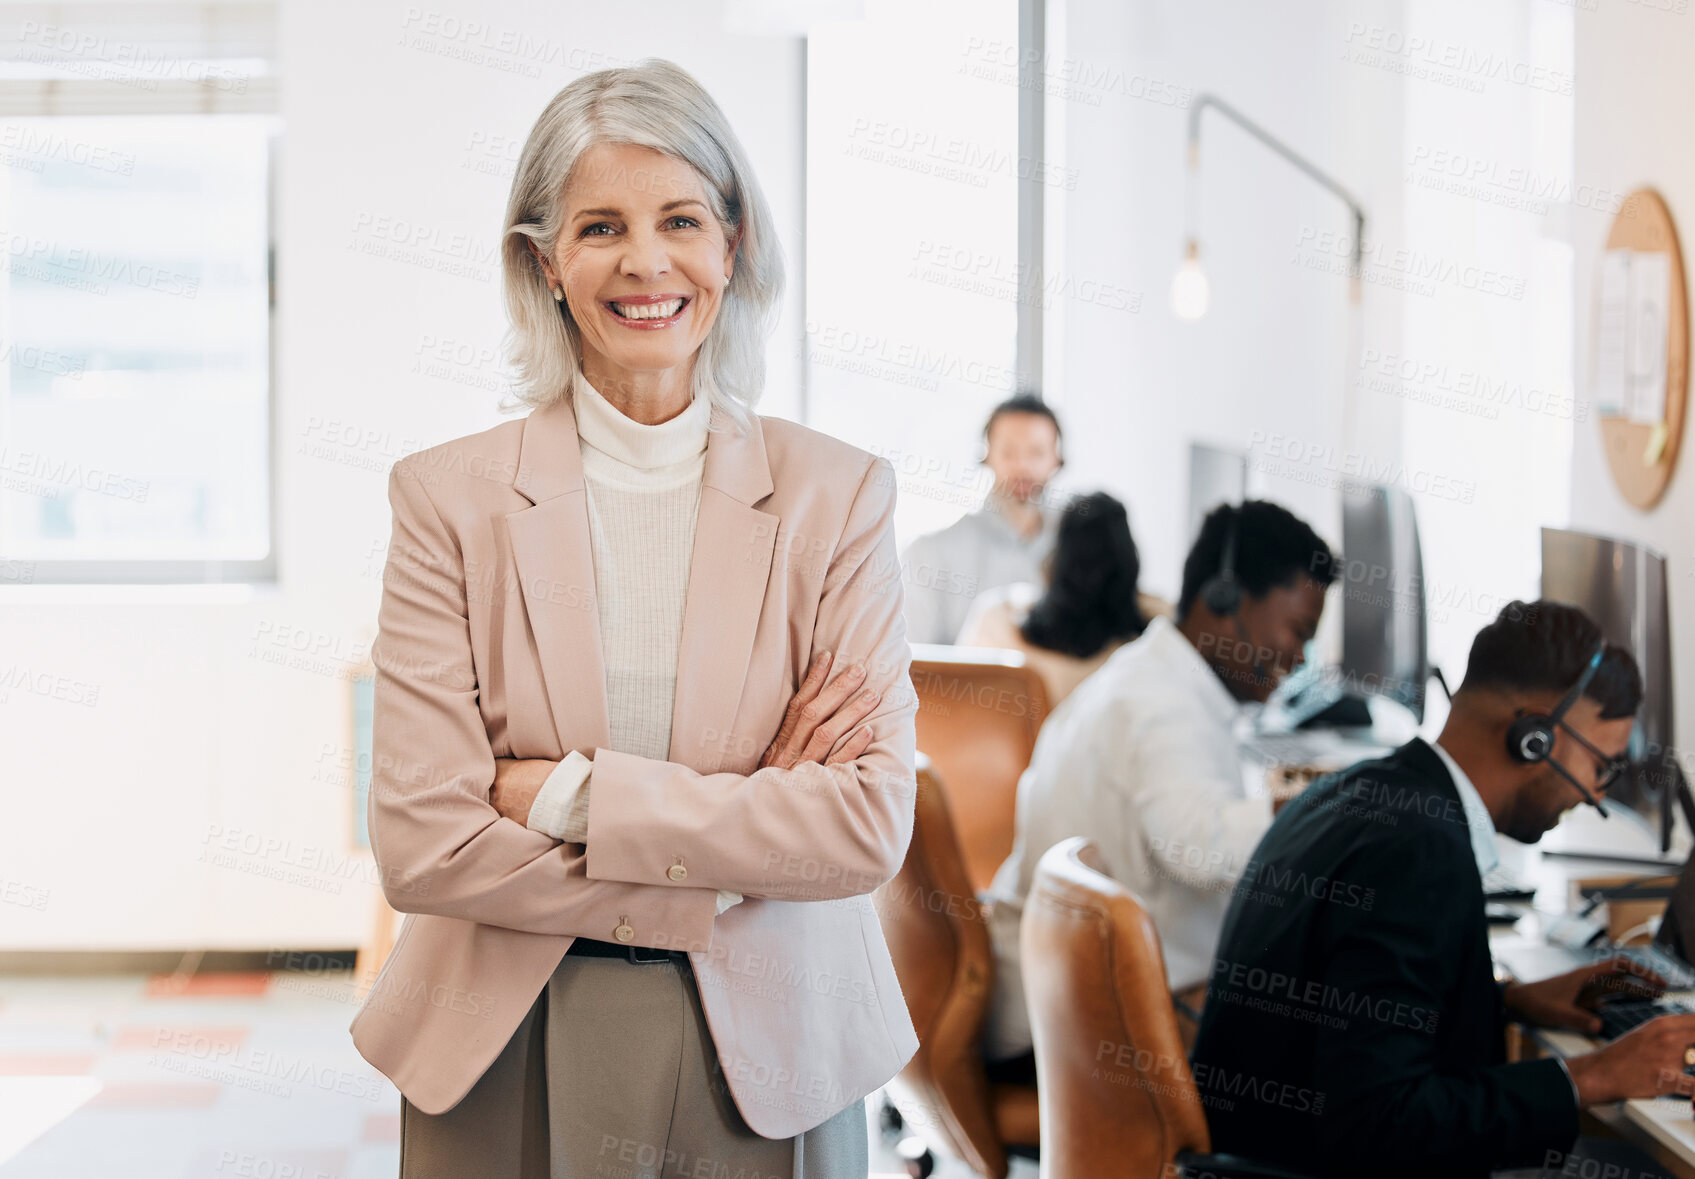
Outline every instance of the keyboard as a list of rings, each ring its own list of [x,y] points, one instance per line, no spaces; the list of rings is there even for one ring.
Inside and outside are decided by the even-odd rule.
[[[1484,876],[1482,882],[1486,900],[1499,902],[1520,901],[1529,901],[1534,899],[1534,890],[1524,881],[1506,869],[1498,866]]]
[[[1243,741],[1242,748],[1246,755],[1266,766],[1316,766],[1326,769],[1341,769],[1368,757],[1377,756],[1388,748],[1356,740],[1349,740],[1333,730],[1315,729],[1286,732],[1254,732]]]
[[[1639,965],[1656,973],[1665,980],[1669,989],[1674,991],[1695,990],[1695,968],[1654,944],[1643,946],[1624,947],[1607,952],[1606,957],[1620,956],[1627,957]]]
[[[1602,1037],[1608,1041],[1615,1040],[1654,1018],[1664,1015],[1695,1013],[1695,1006],[1682,1000],[1663,998],[1656,1000],[1618,999],[1603,1002],[1595,1009],[1602,1022]],[[1682,1101],[1687,1109],[1689,1098],[1675,1094],[1662,1094],[1660,1099]],[[1695,1076],[1695,1065],[1686,1065],[1683,1070],[1686,1075]]]
[[[1619,999],[1604,1002],[1595,1009],[1602,1022],[1602,1037],[1610,1041],[1619,1038],[1652,1019],[1662,1015],[1695,1013],[1695,1007],[1685,1001],[1661,998],[1657,1000]]]

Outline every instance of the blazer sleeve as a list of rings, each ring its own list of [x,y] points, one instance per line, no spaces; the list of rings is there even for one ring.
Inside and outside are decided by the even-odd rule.
[[[496,765],[480,710],[467,613],[467,592],[461,550],[427,492],[428,470],[403,459],[392,467],[387,488],[394,518],[372,659],[375,666],[372,773],[367,815],[371,842],[386,900],[398,911],[458,918],[532,933],[610,938],[621,923],[635,929],[631,944],[673,948],[710,945],[716,892],[704,887],[662,889],[647,884],[589,878],[581,844],[562,843],[500,815],[489,803]]]
[[[763,768],[749,775],[726,772],[700,774],[684,765],[603,749],[595,750],[589,809],[588,874],[592,879],[668,884],[668,870],[681,859],[689,885],[734,891],[747,897],[818,901],[871,893],[898,872],[911,838],[915,797],[915,721],[918,705],[913,691],[894,529],[895,477],[888,460],[877,457],[865,472],[827,570],[812,636],[812,650],[832,650],[838,669],[864,660],[867,686],[881,691],[880,702],[864,722],[873,730],[869,747],[853,763],[803,763],[791,769]]]
[[[1363,854],[1352,859],[1372,889],[1333,894],[1335,936],[1324,983],[1335,988],[1353,1013],[1342,1027],[1320,1025],[1312,1075],[1323,1078],[1328,1098],[1324,1139],[1338,1160],[1421,1159],[1436,1173],[1541,1165],[1548,1149],[1565,1150],[1578,1134],[1578,1116],[1573,1087],[1557,1058],[1498,1064],[1455,1075],[1438,1071],[1436,1034],[1452,1001],[1495,1003],[1493,987],[1468,995],[1458,964],[1465,958],[1458,932],[1466,926],[1448,882],[1473,869],[1466,845],[1424,831],[1373,846],[1367,868]],[[1356,900],[1369,896],[1371,905],[1340,903],[1343,894]]]

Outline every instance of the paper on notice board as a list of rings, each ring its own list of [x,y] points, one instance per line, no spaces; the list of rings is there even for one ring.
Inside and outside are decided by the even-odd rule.
[[[1599,301],[1595,353],[1594,398],[1600,416],[1622,416],[1625,411],[1629,332],[1631,249],[1609,249],[1603,254],[1598,277]]]
[[[1626,411],[1631,421],[1651,425],[1664,421],[1667,372],[1667,333],[1670,309],[1671,256],[1663,252],[1634,252],[1630,268],[1631,369]]]

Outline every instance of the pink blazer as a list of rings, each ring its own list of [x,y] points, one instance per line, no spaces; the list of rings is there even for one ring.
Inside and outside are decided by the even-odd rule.
[[[915,714],[894,531],[895,477],[888,461],[788,421],[762,417],[752,432],[709,435],[682,633],[668,761],[611,751],[588,520],[574,412],[565,402],[401,459],[389,473],[393,527],[379,615],[369,829],[386,899],[407,916],[392,952],[349,1028],[358,1051],[418,1108],[434,1115],[455,1106],[499,1054],[577,935],[644,946],[688,950],[728,1089],[748,1125],[763,1137],[786,1138],[817,1125],[894,1076],[918,1045],[869,894],[899,870],[911,836],[915,790]],[[756,769],[815,651],[835,651],[838,669],[864,659],[868,685],[882,690],[869,747],[854,763]],[[497,757],[562,759],[573,748],[594,758],[587,844],[564,843],[500,816],[488,803]],[[717,889],[738,891],[747,899],[715,917]]]

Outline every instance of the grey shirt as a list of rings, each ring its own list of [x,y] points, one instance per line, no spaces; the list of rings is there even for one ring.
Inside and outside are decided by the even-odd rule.
[[[1042,527],[1028,541],[1019,534],[991,496],[980,510],[966,515],[947,528],[915,538],[903,553],[902,569],[908,642],[954,644],[975,597],[985,590],[1018,582],[1042,582],[1040,563],[1053,547],[1059,513],[1052,505],[1041,505]]]

